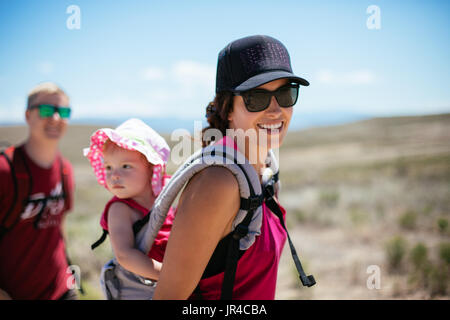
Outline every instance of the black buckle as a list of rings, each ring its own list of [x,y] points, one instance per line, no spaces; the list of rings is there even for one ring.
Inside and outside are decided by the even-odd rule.
[[[263,199],[261,196],[253,196],[248,198],[249,202],[249,210],[255,210],[260,206],[262,205]]]
[[[309,275],[305,277],[305,276],[300,275],[300,279],[303,285],[303,286],[310,287],[316,284],[316,282],[313,275]]]
[[[275,191],[274,187],[273,180],[269,182],[264,186],[264,196],[266,199],[270,199],[271,198],[275,195]]]
[[[237,224],[235,231],[234,229],[233,238],[236,240],[238,240],[246,236],[247,235],[249,230],[247,226],[240,224],[238,226]]]
[[[264,198],[264,196],[262,195],[258,195],[254,196],[250,196],[249,198],[241,198],[241,202],[240,209],[248,211],[253,211],[257,209],[258,207],[262,205]]]

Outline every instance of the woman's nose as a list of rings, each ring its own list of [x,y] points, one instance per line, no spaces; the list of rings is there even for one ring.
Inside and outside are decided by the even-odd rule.
[[[275,96],[272,96],[270,102],[269,106],[266,110],[266,113],[277,116],[282,112],[281,109],[280,105],[279,105],[277,100],[276,100]]]

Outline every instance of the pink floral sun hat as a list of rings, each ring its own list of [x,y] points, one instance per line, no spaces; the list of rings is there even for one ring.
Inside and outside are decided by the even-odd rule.
[[[96,176],[98,183],[107,188],[106,183],[106,175],[102,151],[104,143],[109,139],[120,147],[129,150],[133,150],[142,153],[153,166],[152,185],[152,190],[155,197],[159,194],[169,177],[166,174],[166,165],[170,153],[170,149],[164,138],[141,120],[132,118],[119,125],[116,129],[106,128],[99,129],[92,134],[90,140],[90,147],[83,149],[84,156],[88,158]]]

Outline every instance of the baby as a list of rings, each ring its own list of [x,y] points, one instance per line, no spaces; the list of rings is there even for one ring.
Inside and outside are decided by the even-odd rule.
[[[83,151],[89,159],[99,183],[107,188],[114,196],[106,205],[100,223],[105,233],[109,234],[112,248],[117,262],[125,269],[146,279],[157,280],[161,269],[162,254],[158,254],[157,244],[161,244],[161,239],[156,239],[154,246],[147,256],[135,247],[135,234],[132,226],[148,214],[168,177],[165,173],[166,164],[170,153],[170,149],[165,140],[151,128],[138,119],[130,119],[125,122],[115,129],[104,128],[96,131],[91,137],[91,146]],[[161,230],[160,238],[164,237],[171,225],[170,217]],[[106,298],[110,298],[105,291]],[[99,245],[94,243],[93,247]]]

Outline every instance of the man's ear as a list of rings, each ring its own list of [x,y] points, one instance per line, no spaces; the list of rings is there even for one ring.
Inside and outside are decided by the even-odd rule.
[[[33,110],[27,109],[26,108],[25,115],[25,120],[27,124],[29,124],[31,119],[32,113],[31,115],[32,111]]]

